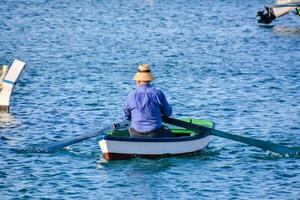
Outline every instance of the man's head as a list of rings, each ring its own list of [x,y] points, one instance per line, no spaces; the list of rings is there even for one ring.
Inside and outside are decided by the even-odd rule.
[[[150,68],[148,64],[139,64],[138,66],[138,70],[136,74],[134,75],[133,80],[135,80],[137,84],[137,85],[148,84],[153,80],[154,80],[154,78],[151,72]]]

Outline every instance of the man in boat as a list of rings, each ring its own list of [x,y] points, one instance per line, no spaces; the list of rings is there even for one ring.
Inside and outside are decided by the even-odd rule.
[[[258,18],[259,16],[258,22],[260,23],[269,24],[274,20],[289,13],[290,12],[295,9],[296,11],[296,15],[300,16],[300,0],[278,0],[271,6],[267,6],[266,5],[265,10],[259,11],[257,13]]]
[[[172,113],[172,109],[162,91],[151,86],[150,83],[154,78],[151,72],[150,68],[148,64],[139,64],[137,72],[132,79],[136,81],[137,88],[129,94],[126,101],[124,105],[124,109],[125,119],[131,121],[131,127],[129,128],[130,136],[133,137],[171,137],[171,132],[162,125],[162,116],[169,117]]]

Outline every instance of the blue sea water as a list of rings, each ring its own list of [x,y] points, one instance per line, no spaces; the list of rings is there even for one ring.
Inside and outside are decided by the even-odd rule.
[[[89,0],[83,1],[39,0],[1,0],[0,5],[0,63],[10,64],[15,57],[26,62],[26,68],[14,90],[10,114],[0,114],[0,199],[209,199],[300,199],[300,157],[289,157],[271,154],[260,149],[231,141],[214,137],[206,153],[193,156],[175,157],[160,159],[136,159],[125,161],[105,162],[102,158],[96,139],[87,140],[55,153],[34,153],[23,150],[29,145],[44,144],[81,134],[92,133],[120,119],[122,115],[122,104],[127,94],[135,87],[132,78],[139,63],[150,63],[156,79],[153,84],[164,91],[174,111],[173,117],[189,117],[214,120],[217,129],[259,139],[292,146],[300,146],[299,134],[300,126],[300,18],[291,13],[277,20],[270,26],[259,26],[255,19],[256,11],[272,1],[190,1],[176,0],[172,1],[140,0],[125,1]]]

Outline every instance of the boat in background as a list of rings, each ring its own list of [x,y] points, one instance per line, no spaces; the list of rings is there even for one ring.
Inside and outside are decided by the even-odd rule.
[[[12,92],[13,88],[17,81],[25,66],[25,62],[23,62],[19,60],[14,60],[14,61],[9,69],[7,65],[4,65],[0,66],[0,112],[9,112],[10,99]]]
[[[293,10],[295,9],[296,11],[296,15],[300,16],[300,0],[276,0],[273,5],[267,6],[265,6],[265,9],[257,12],[258,22],[264,24],[269,24],[274,20],[287,14]]]
[[[128,131],[130,123],[122,125],[114,130],[108,132],[99,143],[100,148],[102,152],[102,155],[105,160],[115,160],[128,159],[136,157],[155,158],[180,155],[197,153],[205,149],[208,145],[211,139],[211,135],[207,133],[203,132],[197,133],[187,129],[180,127],[172,125],[165,124],[171,131],[174,137],[158,138],[131,138]],[[207,120],[193,119],[187,118],[189,119],[180,119],[180,120],[189,122],[195,124],[212,128],[214,127],[214,122]]]

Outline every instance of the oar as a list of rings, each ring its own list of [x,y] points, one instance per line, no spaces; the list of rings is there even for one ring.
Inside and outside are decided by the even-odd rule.
[[[51,143],[47,145],[41,145],[33,147],[28,147],[29,150],[33,152],[44,153],[50,153],[55,152],[66,147],[80,142],[91,138],[99,136],[108,131],[114,128],[110,124],[109,126],[103,128],[93,133],[89,133],[76,136]],[[118,126],[128,126],[128,121],[122,121],[122,122],[113,125],[115,129],[117,125]]]
[[[293,2],[295,3],[291,3],[279,4],[275,4],[269,6],[271,7],[300,7],[300,2]]]
[[[283,154],[299,154],[300,152],[300,148],[298,147],[289,147],[282,145],[276,144],[269,142],[250,138],[233,134],[211,128],[206,127],[183,121],[177,119],[171,118],[163,118],[163,121],[166,123],[182,127],[191,130],[195,132],[204,132],[209,134],[212,135],[236,141],[260,148],[264,150],[268,150],[276,153]]]

